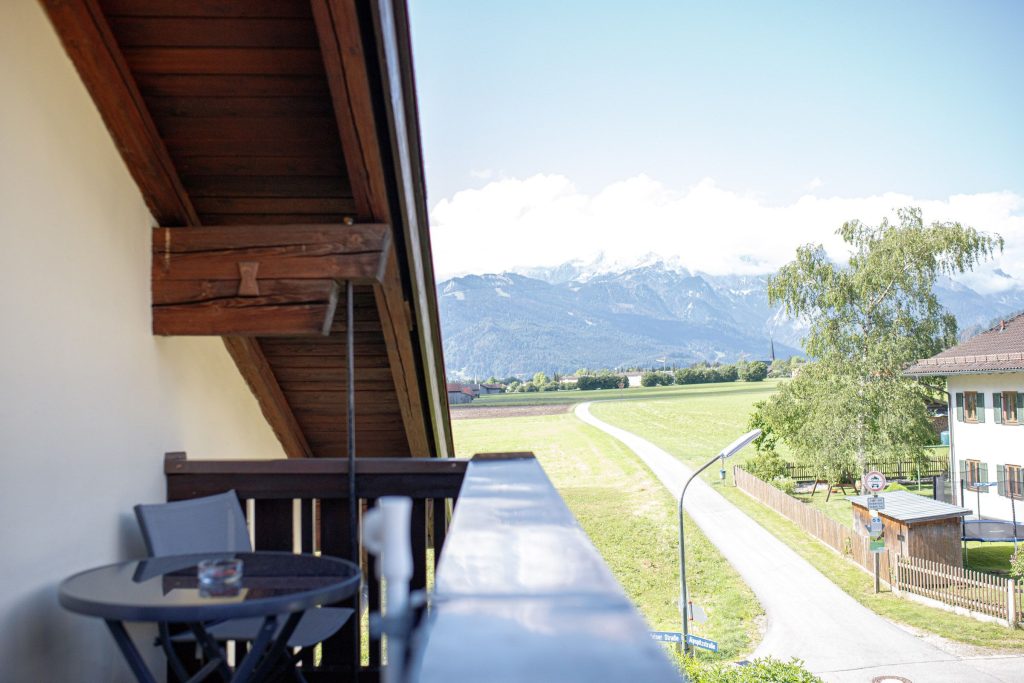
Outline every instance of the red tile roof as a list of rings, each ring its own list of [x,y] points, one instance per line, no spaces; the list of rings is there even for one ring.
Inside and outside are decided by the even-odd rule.
[[[993,373],[1002,372],[1024,372],[1024,313],[1001,322],[994,327],[932,357],[919,361],[906,370],[905,374],[916,376]]]

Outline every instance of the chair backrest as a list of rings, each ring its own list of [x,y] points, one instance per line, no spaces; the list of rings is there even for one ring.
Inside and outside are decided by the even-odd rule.
[[[234,490],[217,495],[162,504],[136,505],[134,509],[149,554],[154,557],[209,552],[250,552],[252,548],[243,511]]]

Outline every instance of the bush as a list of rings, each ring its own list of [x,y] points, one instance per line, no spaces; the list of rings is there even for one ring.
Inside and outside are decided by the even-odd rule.
[[[790,496],[794,495],[796,491],[796,481],[788,477],[777,477],[769,482],[776,488]]]
[[[778,478],[787,476],[789,470],[787,462],[773,450],[765,450],[760,452],[753,458],[744,464],[744,468],[751,474],[766,482],[770,482]]]
[[[738,372],[740,380],[750,382],[759,382],[764,380],[768,374],[768,367],[763,361],[753,361],[755,362],[745,363],[739,368]]]
[[[716,372],[718,382],[735,382],[738,378],[738,371],[734,365],[724,365],[714,369]]]
[[[623,388],[628,386],[628,379],[623,375],[617,375],[607,371],[602,371],[594,375],[582,375],[578,377],[577,386],[580,390],[609,389]]]
[[[673,384],[675,380],[674,375],[668,372],[648,371],[641,374],[641,386],[647,387],[662,386],[667,386]]]
[[[695,367],[676,370],[674,374],[674,379],[676,384],[693,384],[736,381],[738,376],[738,372],[736,367],[732,365],[727,365],[715,367],[708,367],[704,365]]]
[[[1024,581],[1024,550],[1020,550],[1010,557],[1010,569],[1009,574],[1012,579],[1019,582]]]
[[[823,681],[803,667],[802,661],[794,658],[787,662],[768,657],[755,659],[746,666],[741,666],[725,662],[689,657],[683,659],[685,673],[692,683],[823,683]]]
[[[907,491],[908,489],[907,487],[897,482],[891,482],[885,489],[886,492],[897,491]]]

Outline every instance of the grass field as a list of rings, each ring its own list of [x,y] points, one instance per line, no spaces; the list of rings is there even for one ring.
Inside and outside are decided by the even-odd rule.
[[[739,385],[735,391],[711,391],[716,385],[702,385],[710,391],[681,397],[677,400],[607,403],[595,405],[591,411],[603,420],[642,435],[688,464],[701,464],[746,430],[746,420],[753,403],[771,392],[771,385]],[[974,645],[1024,650],[1024,631],[1008,629],[917,604],[888,593],[874,594],[872,577],[823,544],[813,539],[790,521],[754,500],[732,485],[718,488],[719,492],[783,541],[858,601],[883,616],[950,639]],[[738,463],[752,456],[753,451],[749,449],[735,457]],[[714,468],[703,476],[711,480],[718,479]]]
[[[654,630],[680,630],[677,602],[679,577],[676,508],[674,499],[642,464],[619,442],[567,414],[454,421],[453,423],[457,455],[467,457],[478,452],[533,451],[566,503]],[[719,658],[734,659],[752,650],[759,638],[757,623],[760,607],[751,591],[694,524],[687,525],[689,587],[695,602],[704,607],[710,619],[693,631],[720,643]]]
[[[710,392],[741,392],[752,387],[772,387],[767,393],[773,392],[778,380],[767,380],[761,383],[753,384],[741,382],[714,384],[676,385],[665,387],[637,387],[618,390],[603,390],[543,392],[483,395],[469,403],[459,407],[460,410],[487,407],[526,405],[573,404],[589,401],[616,400],[622,399],[639,400],[649,400],[663,398],[674,398],[694,394],[704,395]]]
[[[598,418],[642,435],[691,466],[703,464],[739,436],[748,431],[747,422],[753,403],[766,398],[775,392],[778,382],[773,379],[758,383],[741,382],[670,387],[674,393],[656,396],[657,400],[650,400],[638,395],[638,400],[596,403],[590,410]],[[746,461],[755,454],[754,448],[747,448],[730,461],[730,465]],[[717,478],[717,471],[710,471],[705,475],[710,479]]]
[[[1010,565],[1010,559],[1014,551],[1014,546],[1013,542],[997,543],[985,543],[969,540],[965,554],[965,563],[969,568],[1004,576],[1009,575]],[[1023,549],[1024,544],[1019,544]]]

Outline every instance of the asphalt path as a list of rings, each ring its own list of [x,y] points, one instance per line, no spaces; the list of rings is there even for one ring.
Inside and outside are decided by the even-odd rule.
[[[867,683],[880,676],[899,676],[915,683],[978,683],[1024,681],[1024,656],[984,653],[931,638],[926,639],[896,625],[859,604],[796,553],[698,478],[689,486],[684,509],[752,589],[767,614],[766,633],[752,657],[801,658],[810,670],[827,681]],[[693,471],[662,449],[635,434],[603,422],[590,414],[590,402],[578,405],[574,413],[582,421],[604,431],[625,444],[643,460],[676,499]]]

